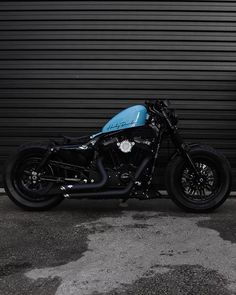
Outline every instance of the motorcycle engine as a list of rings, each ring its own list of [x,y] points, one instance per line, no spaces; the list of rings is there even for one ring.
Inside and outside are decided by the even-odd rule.
[[[131,132],[132,133],[127,132],[119,136],[113,136],[108,139],[103,141],[102,146],[102,152],[104,155],[105,162],[104,164],[109,176],[108,187],[126,186],[133,178],[139,166],[145,157],[149,156],[152,148],[153,142],[153,137],[148,137],[147,133],[141,136],[138,132],[137,136]]]

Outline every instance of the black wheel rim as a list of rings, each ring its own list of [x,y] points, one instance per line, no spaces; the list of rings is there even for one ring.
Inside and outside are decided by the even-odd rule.
[[[182,172],[180,177],[181,187],[184,198],[188,201],[195,203],[202,204],[208,202],[213,199],[214,199],[216,194],[219,189],[219,176],[216,168],[214,164],[210,161],[206,159],[193,159],[198,172],[198,175],[190,168],[186,165],[183,167]]]
[[[14,186],[18,193],[25,199],[32,202],[40,202],[48,200],[51,196],[47,193],[52,189],[53,184],[46,181],[41,181],[40,177],[45,175],[50,176],[54,175],[52,167],[50,165],[46,165],[38,174],[36,170],[42,158],[36,156],[32,156],[27,158],[22,159],[16,166],[14,170],[13,180]]]

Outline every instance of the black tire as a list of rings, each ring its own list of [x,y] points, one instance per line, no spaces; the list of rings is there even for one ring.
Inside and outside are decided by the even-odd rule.
[[[26,189],[18,179],[21,176],[17,176],[21,171],[21,167],[25,165],[31,161],[39,161],[40,158],[42,158],[46,151],[46,146],[42,145],[34,145],[31,144],[20,147],[18,151],[11,157],[10,157],[5,166],[3,177],[4,189],[10,199],[18,206],[26,210],[38,211],[51,209],[60,203],[63,199],[62,195],[56,194],[52,195],[46,194],[49,190],[49,184],[46,185],[46,182],[40,184],[40,190],[41,194],[39,195],[37,191],[32,194],[28,191]]]
[[[201,145],[195,145],[191,147],[190,152],[191,157],[198,166],[200,172],[205,178],[204,183],[202,184],[193,181],[194,177],[182,156],[178,155],[170,161],[167,167],[165,178],[166,188],[169,195],[177,205],[187,211],[196,212],[205,212],[213,210],[217,208],[224,203],[230,193],[231,189],[232,178],[230,165],[225,156],[209,146]],[[202,187],[198,185],[204,185]]]

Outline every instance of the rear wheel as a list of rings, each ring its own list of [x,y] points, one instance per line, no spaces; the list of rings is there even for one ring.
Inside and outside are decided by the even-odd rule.
[[[166,187],[169,194],[177,205],[186,210],[196,212],[202,212],[215,209],[221,205],[227,198],[230,192],[231,186],[231,171],[230,166],[226,158],[221,154],[212,148],[207,146],[195,146],[190,151],[190,155],[198,172],[198,175],[193,171],[182,157],[178,156],[171,161],[168,165],[166,175]]]
[[[4,178],[4,187],[7,194],[12,201],[19,206],[25,209],[32,210],[44,210],[49,209],[55,206],[60,203],[63,199],[61,195],[56,194],[52,194],[52,190],[55,185],[51,182],[41,180],[41,177],[45,175],[50,176],[55,176],[55,172],[53,168],[50,164],[45,165],[38,173],[37,168],[43,157],[46,151],[46,149],[42,147],[35,147],[29,146],[22,149],[11,158],[7,164],[5,169]]]

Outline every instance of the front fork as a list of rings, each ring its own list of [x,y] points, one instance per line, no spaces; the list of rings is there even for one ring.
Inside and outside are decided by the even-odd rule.
[[[196,166],[191,157],[189,152],[190,150],[190,146],[184,142],[181,136],[178,131],[178,130],[176,126],[175,125],[172,129],[171,127],[171,136],[172,140],[176,147],[178,151],[189,165],[189,166],[194,172],[197,176],[200,176],[200,174]]]

